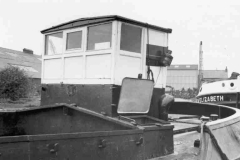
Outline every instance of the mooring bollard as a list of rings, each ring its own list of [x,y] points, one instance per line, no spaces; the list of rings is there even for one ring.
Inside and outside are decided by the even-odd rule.
[[[209,117],[203,116],[200,118],[202,121],[203,122],[207,122],[211,119]]]
[[[202,130],[202,126],[209,121],[210,121],[210,118],[205,116],[202,116],[200,119],[202,120],[201,124],[197,130],[199,133],[203,132],[200,130]],[[200,138],[195,140],[194,143],[194,147],[199,148],[201,145],[201,138],[202,140],[201,136],[201,134],[200,137]],[[212,114],[210,115],[214,115],[211,117],[216,118],[216,116],[219,117],[216,115]]]
[[[216,114],[211,114],[210,117],[211,121],[214,121],[218,119],[218,115]]]

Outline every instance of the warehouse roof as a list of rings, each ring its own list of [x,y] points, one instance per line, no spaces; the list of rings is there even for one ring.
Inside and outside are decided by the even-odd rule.
[[[0,69],[2,69],[9,65],[18,67],[21,69],[25,70],[28,75],[32,78],[41,78],[41,56],[32,54],[30,53],[26,53],[19,51],[14,50],[0,47]]]
[[[198,70],[198,65],[193,64],[191,65],[187,64],[186,66],[186,64],[184,65],[180,64],[182,65],[172,65],[168,67],[168,70]]]
[[[227,79],[228,77],[228,72],[225,70],[203,70],[203,78],[206,79]]]

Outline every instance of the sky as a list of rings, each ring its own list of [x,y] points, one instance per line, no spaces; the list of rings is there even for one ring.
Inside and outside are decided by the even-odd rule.
[[[172,55],[174,58],[172,64],[198,64],[199,45],[201,40],[203,43],[203,70],[223,70],[227,67],[230,75],[233,72],[240,72],[240,1],[238,0],[158,0],[0,0],[0,47],[22,51],[23,47],[33,50],[35,54],[41,55],[43,51],[43,36],[40,31],[58,24],[80,18],[108,15],[118,15],[132,19],[167,28],[171,28],[173,31],[169,37],[169,49],[173,51]]]

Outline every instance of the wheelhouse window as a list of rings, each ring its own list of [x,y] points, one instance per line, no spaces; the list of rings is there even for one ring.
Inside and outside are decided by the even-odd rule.
[[[46,36],[46,51],[45,55],[51,55],[62,54],[63,44],[63,34],[64,33],[61,32],[52,34]]]
[[[67,39],[66,48],[67,50],[76,49],[81,49],[82,47],[82,31],[79,31],[75,32],[67,33]]]
[[[123,23],[122,22],[121,31],[121,39],[120,50],[128,51],[130,52],[141,53],[141,46],[142,32],[142,28],[137,27]]]
[[[87,50],[98,50],[111,48],[112,34],[112,23],[106,23],[108,24],[103,24],[95,26],[88,27],[87,45]]]

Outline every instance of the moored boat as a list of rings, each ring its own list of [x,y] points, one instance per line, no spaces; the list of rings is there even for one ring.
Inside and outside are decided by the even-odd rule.
[[[231,79],[213,82],[204,84],[200,87],[199,92],[196,98],[198,103],[212,103],[230,106],[233,107],[237,107],[238,109],[239,104],[239,100],[240,82],[240,77],[236,78],[238,79]]]

